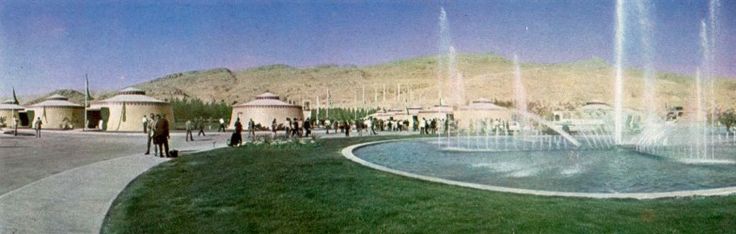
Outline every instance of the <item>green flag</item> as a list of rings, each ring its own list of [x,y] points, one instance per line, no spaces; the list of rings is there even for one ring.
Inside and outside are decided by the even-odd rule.
[[[14,104],[18,105],[19,103],[18,99],[17,98],[16,93],[14,89],[14,86],[12,90],[13,96],[13,104]]]

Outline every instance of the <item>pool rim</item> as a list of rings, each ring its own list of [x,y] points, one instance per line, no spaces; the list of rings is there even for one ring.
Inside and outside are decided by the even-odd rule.
[[[358,149],[368,146],[393,142],[417,140],[425,140],[434,138],[414,138],[412,139],[395,139],[374,141],[351,145],[342,149],[341,152],[344,157],[363,166],[384,172],[419,180],[462,187],[488,191],[519,194],[552,197],[587,198],[600,199],[633,199],[644,200],[666,198],[676,198],[700,196],[724,196],[736,194],[736,186],[708,189],[690,190],[686,190],[666,192],[639,193],[598,193],[576,192],[564,192],[545,190],[524,189],[518,188],[489,185],[459,181],[417,174],[399,170],[376,164],[362,159],[356,156],[353,152]]]

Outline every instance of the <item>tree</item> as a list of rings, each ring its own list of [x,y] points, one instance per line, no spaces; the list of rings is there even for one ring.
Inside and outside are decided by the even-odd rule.
[[[719,119],[719,120],[726,128],[729,133],[732,133],[731,127],[735,125],[736,125],[736,112],[733,110],[729,110],[721,115]]]

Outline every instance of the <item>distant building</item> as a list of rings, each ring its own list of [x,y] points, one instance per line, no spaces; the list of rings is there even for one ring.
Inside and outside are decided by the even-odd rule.
[[[17,105],[13,99],[10,99],[5,101],[0,104],[0,126],[4,125],[5,127],[9,127],[13,126],[13,117],[17,118],[21,123],[21,112],[25,113],[25,108],[19,105]],[[22,126],[27,126],[28,121],[28,117],[25,117],[25,125],[19,125]]]
[[[175,118],[171,104],[146,95],[145,91],[132,87],[121,90],[114,96],[110,98],[92,103],[88,111],[88,119],[90,124],[89,128],[99,128],[98,124],[100,120],[103,120],[103,129],[107,131],[120,131],[135,132],[143,130],[143,116],[148,116],[151,114],[164,116],[169,122],[172,129]]]
[[[417,116],[418,120],[424,119],[428,120],[435,119],[443,120],[453,116],[453,109],[451,106],[447,105],[436,105],[426,110],[421,110],[417,112]]]
[[[286,118],[294,119],[295,118],[304,120],[305,118],[302,106],[290,104],[280,100],[278,96],[268,92],[258,95],[255,99],[246,103],[234,105],[229,126],[230,130],[234,128],[235,122],[239,117],[244,129],[248,127],[248,122],[251,118],[257,126],[258,125],[264,128],[270,128],[272,122],[275,118],[278,124],[286,125]]]
[[[84,106],[75,103],[69,102],[67,97],[56,94],[49,97],[39,103],[32,105],[28,108],[34,111],[35,117],[31,121],[31,123],[35,122],[35,118],[40,118],[42,122],[42,128],[47,129],[66,129],[81,128],[83,125]]]
[[[482,98],[471,102],[469,105],[459,107],[454,113],[455,119],[459,121],[459,128],[470,128],[471,123],[475,123],[474,127],[478,128],[481,126],[479,121],[486,121],[486,124],[493,120],[506,121],[512,120],[512,112],[505,108],[495,105],[492,101]]]

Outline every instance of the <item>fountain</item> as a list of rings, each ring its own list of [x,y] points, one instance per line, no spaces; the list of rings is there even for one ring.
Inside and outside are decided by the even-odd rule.
[[[522,68],[517,55],[513,56],[513,71],[514,109],[505,109],[494,105],[489,101],[480,99],[465,105],[465,91],[456,64],[456,53],[451,43],[446,12],[442,8],[440,14],[440,54],[438,68],[439,98],[444,101],[443,93],[447,93],[455,115],[448,115],[441,121],[439,134],[431,139],[394,140],[353,146],[343,151],[348,158],[367,166],[402,175],[433,181],[489,190],[544,195],[607,198],[649,198],[690,195],[716,195],[736,193],[736,170],[732,169],[736,161],[736,134],[723,134],[715,123],[716,100],[713,91],[713,66],[714,62],[717,0],[710,0],[709,19],[701,23],[702,65],[694,77],[691,110],[673,119],[659,115],[653,56],[651,10],[649,1],[637,1],[635,6],[624,0],[618,0],[616,4],[615,59],[612,107],[600,102],[591,102],[577,111],[585,117],[576,122],[564,123],[547,121],[527,108],[527,94],[523,83]],[[624,106],[624,83],[627,58],[634,56],[626,53],[627,31],[630,26],[638,30],[639,49],[643,68],[641,106],[645,110],[640,112]],[[486,117],[504,110],[511,116]],[[449,79],[449,87],[445,86],[445,79]]]

